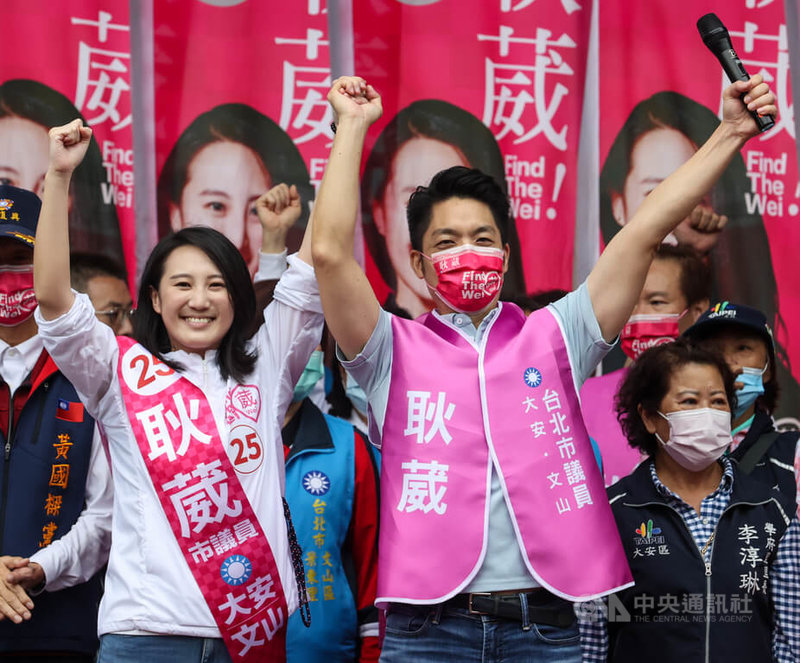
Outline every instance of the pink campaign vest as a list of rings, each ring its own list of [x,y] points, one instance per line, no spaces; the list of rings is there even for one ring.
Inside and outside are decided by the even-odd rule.
[[[223,446],[210,405],[200,389],[161,362],[142,346],[129,338],[117,337],[119,348],[119,380],[129,419],[152,483],[177,542],[222,635],[232,659],[244,663],[263,661],[285,661],[285,627],[288,616],[286,601],[275,559],[263,530]]]
[[[392,317],[394,343],[390,391],[382,437],[381,516],[377,602],[437,603],[459,593],[477,573],[485,553],[492,456],[499,467],[521,551],[530,572],[545,588],[569,600],[587,600],[631,585],[632,579],[591,446],[582,423],[565,342],[557,319],[545,308],[526,318],[518,307],[505,303],[489,327],[480,348],[431,313],[415,321]]]
[[[580,392],[582,413],[587,432],[597,444],[601,454],[606,485],[610,485],[629,474],[637,467],[641,460],[640,452],[632,448],[623,433],[616,415],[614,401],[618,389],[627,374],[627,367],[613,372],[586,380]]]

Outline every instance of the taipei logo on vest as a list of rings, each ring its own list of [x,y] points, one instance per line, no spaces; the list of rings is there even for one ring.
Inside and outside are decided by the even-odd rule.
[[[541,384],[542,380],[542,375],[540,371],[534,367],[528,367],[524,372],[523,378],[527,386],[533,388],[537,387]]]
[[[303,488],[309,493],[316,496],[320,496],[326,494],[330,487],[330,481],[327,475],[319,471],[309,471],[304,476],[302,480]]]
[[[643,521],[635,531],[637,535],[634,539],[637,545],[657,543],[664,543],[666,537],[660,536],[662,530],[659,528],[654,526],[653,520],[649,519],[646,524]]]
[[[248,558],[242,555],[236,554],[230,556],[223,561],[220,571],[223,581],[229,585],[234,586],[245,584],[252,574],[252,564]]]

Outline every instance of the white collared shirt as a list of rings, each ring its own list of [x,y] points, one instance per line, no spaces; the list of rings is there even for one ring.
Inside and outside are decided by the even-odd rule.
[[[0,376],[7,383],[12,394],[17,390],[35,366],[43,350],[43,342],[38,334],[34,334],[32,337],[16,345],[12,346],[0,339]]]

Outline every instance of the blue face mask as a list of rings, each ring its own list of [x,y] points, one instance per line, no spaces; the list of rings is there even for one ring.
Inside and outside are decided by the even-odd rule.
[[[764,394],[763,374],[766,370],[767,366],[763,369],[759,369],[748,367],[743,367],[741,372],[734,380],[743,384],[743,387],[736,390],[737,400],[737,406],[734,412],[736,420],[749,409],[760,395]]]
[[[293,402],[301,401],[307,397],[315,386],[324,375],[323,358],[323,354],[321,350],[315,350],[312,354],[294,389]]]
[[[348,375],[347,380],[346,395],[349,399],[356,410],[363,415],[367,415],[367,398],[365,392],[352,377]]]

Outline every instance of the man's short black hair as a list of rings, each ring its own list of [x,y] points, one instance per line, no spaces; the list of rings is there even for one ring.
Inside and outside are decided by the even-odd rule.
[[[690,246],[684,245],[678,245],[660,244],[654,256],[654,260],[672,260],[679,264],[680,272],[680,289],[686,301],[687,306],[691,306],[705,300],[709,301],[711,297],[711,273],[710,269],[698,252]]]
[[[407,209],[407,216],[411,246],[418,251],[422,251],[422,239],[430,224],[433,206],[437,203],[453,198],[472,199],[486,204],[489,208],[500,233],[502,245],[507,243],[510,214],[510,205],[506,194],[493,178],[479,170],[460,166],[455,166],[439,172],[432,179],[428,186],[419,186],[410,197]]]
[[[86,293],[88,289],[88,284],[90,280],[99,276],[107,276],[120,279],[127,284],[127,275],[123,266],[118,262],[104,255],[80,252],[73,252],[70,256],[70,275],[72,288],[79,292]]]

